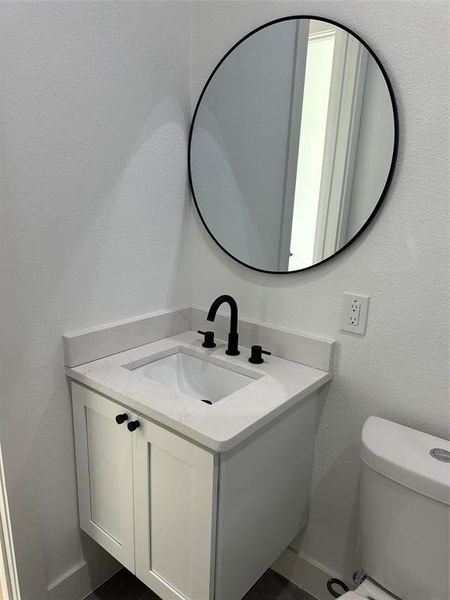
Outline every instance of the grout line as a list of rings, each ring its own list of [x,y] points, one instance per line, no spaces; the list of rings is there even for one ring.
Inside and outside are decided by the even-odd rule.
[[[144,593],[143,595],[138,598],[135,599],[137,600],[141,600],[147,595],[149,591],[151,591],[149,587]]]

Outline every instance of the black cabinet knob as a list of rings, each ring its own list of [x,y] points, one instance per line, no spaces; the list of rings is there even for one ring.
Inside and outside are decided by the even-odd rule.
[[[247,360],[251,363],[256,364],[261,364],[265,361],[264,360],[262,356],[263,354],[267,355],[271,355],[271,352],[262,349],[262,346],[258,345],[253,345],[251,348],[251,355],[249,359]]]
[[[126,421],[127,421],[129,417],[128,416],[126,413],[122,413],[124,414],[120,414],[115,417],[116,423],[120,425]]]
[[[136,429],[140,427],[140,422],[137,420],[133,421],[130,421],[127,425],[128,430],[132,432],[136,430]]]
[[[214,332],[212,331],[200,331],[199,329],[198,333],[204,336],[204,341],[202,345],[203,347],[208,348],[212,348],[216,347],[216,345],[214,341]]]

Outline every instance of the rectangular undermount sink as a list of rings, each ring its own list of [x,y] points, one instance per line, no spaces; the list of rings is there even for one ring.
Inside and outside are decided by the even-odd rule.
[[[124,367],[145,377],[166,385],[171,388],[211,404],[229,395],[254,381],[258,376],[252,376],[243,374],[193,355],[182,350],[178,349],[169,355],[155,358],[137,366],[133,364],[123,365]]]

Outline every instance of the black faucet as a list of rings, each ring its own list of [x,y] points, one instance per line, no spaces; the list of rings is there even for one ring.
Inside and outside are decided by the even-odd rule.
[[[229,295],[221,295],[212,303],[207,316],[207,320],[213,322],[215,319],[218,308],[224,303],[228,303],[230,307],[230,331],[228,337],[228,347],[225,353],[232,356],[240,355],[238,348],[238,333],[237,329],[238,325],[238,307],[236,301]]]

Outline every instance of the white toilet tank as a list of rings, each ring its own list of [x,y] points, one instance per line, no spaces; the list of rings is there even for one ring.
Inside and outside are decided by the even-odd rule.
[[[444,462],[450,455],[450,442],[376,417],[370,417],[363,428],[361,453],[362,465],[360,535],[360,552],[363,569],[370,578],[400,598],[407,600],[450,600],[450,462]],[[435,447],[441,450],[434,453],[444,461],[439,460],[430,453]]]

